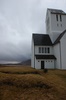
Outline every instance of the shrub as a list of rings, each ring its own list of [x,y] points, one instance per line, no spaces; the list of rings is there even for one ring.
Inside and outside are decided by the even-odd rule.
[[[44,69],[44,73],[47,73],[48,71],[48,69]]]

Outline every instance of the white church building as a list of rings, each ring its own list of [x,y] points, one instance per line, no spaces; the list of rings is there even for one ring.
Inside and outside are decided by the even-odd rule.
[[[33,68],[40,69],[45,69],[43,68],[52,69],[66,69],[66,13],[64,11],[56,9],[47,9],[46,18],[46,34],[36,34],[38,33],[32,34],[32,45],[31,49],[32,53],[31,65]]]

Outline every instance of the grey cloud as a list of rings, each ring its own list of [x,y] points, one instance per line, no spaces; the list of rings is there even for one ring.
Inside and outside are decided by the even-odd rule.
[[[9,61],[20,61],[26,58],[29,58],[31,55],[31,39],[32,33],[44,33],[42,34],[46,33],[45,26],[46,9],[49,8],[56,8],[61,9],[65,11],[66,11],[66,0],[52,0],[54,1],[50,0],[0,0],[0,62]]]

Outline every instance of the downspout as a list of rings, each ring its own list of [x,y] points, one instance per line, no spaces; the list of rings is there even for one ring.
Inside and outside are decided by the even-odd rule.
[[[61,54],[61,42],[59,42],[60,54],[60,69],[62,69],[62,65]]]
[[[56,60],[54,58],[54,69],[56,69]],[[52,46],[53,48],[53,53],[55,56],[54,51],[54,46]]]
[[[35,67],[35,44],[34,46],[34,69]]]
[[[56,59],[54,59],[54,69],[56,69]],[[52,46],[53,48],[53,53],[55,56],[54,49],[54,45]]]

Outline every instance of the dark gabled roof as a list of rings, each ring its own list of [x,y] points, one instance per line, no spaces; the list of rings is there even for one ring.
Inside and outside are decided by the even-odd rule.
[[[57,58],[53,55],[35,55],[36,57],[36,59],[55,59]]]
[[[63,10],[58,9],[54,9],[48,8],[49,11],[54,14],[54,13],[57,14],[66,14]]]
[[[34,45],[41,46],[39,45],[44,46],[52,46],[52,43],[50,38],[48,34],[33,34]]]
[[[66,30],[65,30],[58,36],[59,37],[55,40],[54,45],[60,42],[60,40],[63,36],[65,34]]]

